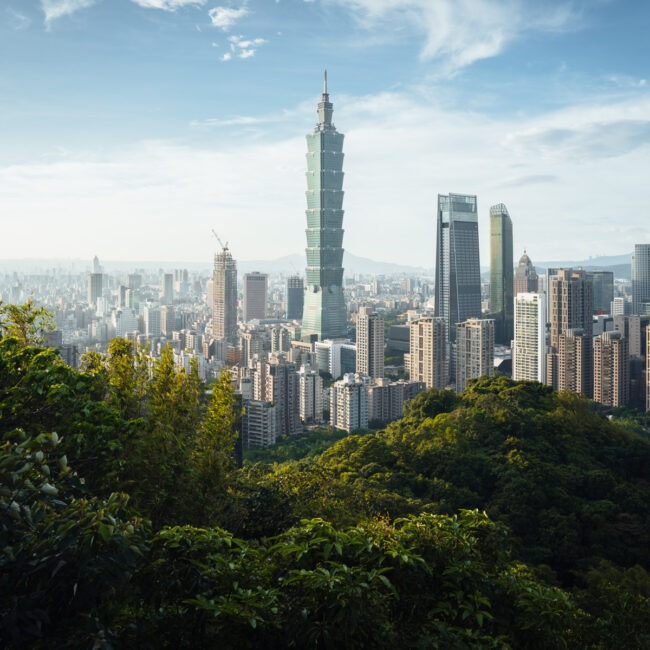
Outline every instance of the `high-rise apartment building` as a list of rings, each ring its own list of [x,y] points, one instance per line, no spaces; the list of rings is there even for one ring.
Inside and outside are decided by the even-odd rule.
[[[237,340],[237,270],[236,263],[227,247],[223,247],[222,251],[215,254],[212,292],[213,298],[213,337],[218,340],[225,339],[232,344],[236,344]]]
[[[299,390],[299,407],[300,419],[304,422],[313,422],[320,423],[323,419],[323,381],[317,370],[313,369],[308,365],[303,365],[298,372]]]
[[[320,340],[345,336],[347,320],[343,289],[343,250],[342,246],[343,236],[343,143],[344,135],[338,132],[332,122],[333,105],[329,100],[327,89],[327,77],[325,72],[323,92],[318,108],[318,123],[313,132],[307,135],[307,209],[306,288],[303,311],[302,334],[303,338],[315,335]]]
[[[520,293],[537,293],[539,288],[538,276],[530,258],[525,251],[519,260],[518,265],[514,273],[514,278],[513,282],[514,288],[513,293],[515,297]]]
[[[513,336],[513,239],[512,222],[507,209],[503,203],[490,207],[490,296],[489,305],[490,317],[495,320],[495,342],[509,345]]]
[[[286,320],[300,320],[303,316],[304,299],[305,291],[303,278],[297,275],[287,277],[286,296],[285,295],[286,304]]]
[[[557,389],[574,390],[590,397],[593,371],[591,363],[593,324],[592,314],[593,310],[593,286],[591,276],[581,269],[557,269],[550,279],[548,296],[551,304],[550,313],[550,346],[546,363],[546,383]],[[565,338],[562,344],[564,351],[560,349],[560,339],[570,331],[570,341]],[[580,367],[574,366],[579,362]],[[563,363],[569,364],[566,368]]]
[[[629,369],[629,357],[628,340],[623,337],[619,331],[603,333],[593,339],[593,401],[612,407],[624,406],[628,403],[630,382]]]
[[[559,336],[558,351],[553,363],[556,363],[557,390],[566,390],[581,394],[588,398],[593,398],[593,337],[584,333],[584,329],[574,328],[565,331]]]
[[[356,371],[374,379],[383,378],[384,374],[384,321],[382,317],[367,307],[361,307],[358,314],[357,323],[356,362]]]
[[[514,337],[512,347],[512,353],[513,379],[536,381],[543,383],[546,379],[546,356],[545,333],[546,315],[545,294],[521,292],[514,297]]]
[[[260,272],[253,272],[244,274],[243,283],[243,321],[247,322],[254,319],[262,319],[266,318],[267,297],[268,287],[268,275]]]
[[[403,417],[405,403],[413,398],[425,389],[424,383],[420,382],[392,381],[384,378],[374,381],[368,388],[368,415],[369,421],[376,421],[387,423],[394,421]]]
[[[438,196],[435,289],[435,316],[443,318],[447,326],[447,337],[450,342],[456,339],[456,324],[471,318],[481,316],[481,291],[478,228],[477,205],[476,196],[451,194]]]
[[[465,389],[469,380],[478,378],[482,376],[492,376],[494,372],[495,323],[493,319],[485,319],[471,318],[456,325],[456,391],[460,393]]]
[[[330,388],[330,423],[333,427],[350,432],[368,427],[368,378],[357,374],[349,373],[344,375],[341,380],[334,382]]]
[[[174,275],[171,273],[164,273],[161,277],[161,285],[160,300],[163,305],[172,305],[174,298]]]
[[[444,318],[424,317],[410,322],[410,342],[409,351],[404,357],[411,382],[423,382],[427,388],[444,389],[449,382],[447,323]]]
[[[636,244],[632,258],[632,314],[639,314],[650,313],[650,244]]]

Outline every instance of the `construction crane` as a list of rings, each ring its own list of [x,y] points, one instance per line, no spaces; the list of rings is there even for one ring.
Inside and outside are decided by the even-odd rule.
[[[228,242],[225,243],[225,246],[221,239],[217,233],[214,229],[212,229],[212,233],[215,237],[221,246],[223,250],[223,252],[227,252],[228,250]]]

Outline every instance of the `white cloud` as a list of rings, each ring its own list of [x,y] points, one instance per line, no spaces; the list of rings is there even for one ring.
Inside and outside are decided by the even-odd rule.
[[[233,55],[241,59],[245,59],[253,57],[256,51],[259,47],[267,42],[265,39],[261,38],[247,39],[240,35],[233,35],[227,38],[230,44],[230,49]]]
[[[555,0],[555,4],[532,2],[528,0],[327,0],[340,5],[353,14],[366,29],[373,30],[384,30],[391,37],[395,34],[397,26],[406,25],[420,34],[423,40],[420,55],[423,60],[437,60],[441,62],[441,73],[450,74],[479,60],[498,55],[507,45],[527,32],[536,31],[553,31],[576,27],[577,17],[569,0]]]
[[[159,9],[167,11],[175,11],[179,8],[190,5],[203,6],[207,0],[131,0],[136,4],[144,8],[150,8]]]
[[[232,58],[232,54],[229,52],[225,53],[221,56],[221,61],[226,62],[231,60]]]
[[[41,0],[41,6],[45,16],[45,23],[49,26],[52,21],[67,15],[70,15],[80,10],[91,7],[92,5],[96,4],[97,0]]]
[[[246,16],[249,12],[248,8],[244,6],[237,8],[219,6],[209,10],[208,14],[211,20],[212,25],[225,31],[227,31],[237,23],[241,19]]]

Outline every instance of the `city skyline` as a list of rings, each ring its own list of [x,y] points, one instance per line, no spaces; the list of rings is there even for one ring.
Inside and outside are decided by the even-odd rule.
[[[264,259],[270,240],[278,257],[302,250],[302,132],[313,119],[314,87],[324,68],[328,68],[342,128],[347,134],[347,248],[359,256],[430,267],[434,264],[433,208],[437,193],[449,191],[478,195],[481,259],[488,260],[489,205],[505,202],[514,216],[514,255],[526,249],[534,260],[627,253],[650,236],[642,208],[650,197],[644,176],[650,130],[650,97],[644,64],[650,48],[643,30],[650,17],[646,3],[582,3],[558,0],[544,5],[520,0],[507,3],[394,0],[243,2],[226,6],[206,0],[7,0],[0,12],[0,81],[5,99],[0,130],[0,207],[6,224],[0,259],[98,256],[104,259],[182,260],[190,238],[193,256],[210,261],[216,249],[208,234],[215,227],[240,253],[238,259]],[[386,237],[397,213],[404,231],[421,233],[402,248]],[[554,241],[542,231],[562,221],[563,239]]]

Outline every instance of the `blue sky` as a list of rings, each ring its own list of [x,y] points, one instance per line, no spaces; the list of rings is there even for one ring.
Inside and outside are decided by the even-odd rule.
[[[506,203],[514,224],[515,258],[526,248],[533,261],[627,253],[635,243],[650,242],[650,70],[650,3],[642,0],[277,0],[227,3],[219,0],[0,0],[0,214],[3,221],[0,259],[33,257],[120,260],[211,260],[216,244],[209,231],[215,228],[240,260],[267,259],[304,251],[304,136],[313,126],[325,67],[337,126],[346,136],[344,246],[354,254],[383,260],[433,267],[435,202],[438,193],[469,193],[478,195],[482,264],[488,264],[490,204]]]

